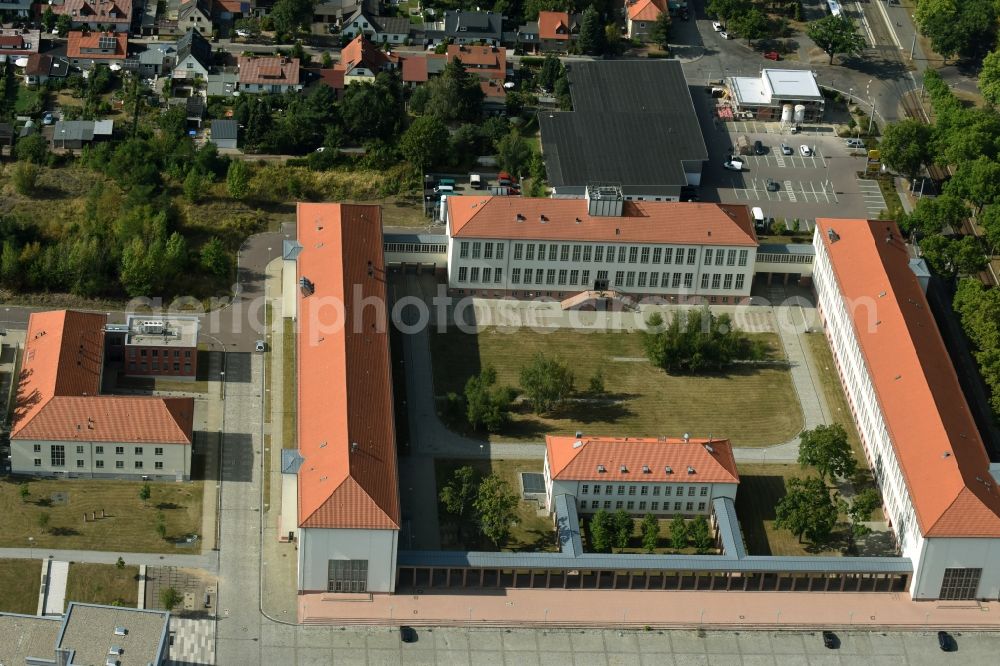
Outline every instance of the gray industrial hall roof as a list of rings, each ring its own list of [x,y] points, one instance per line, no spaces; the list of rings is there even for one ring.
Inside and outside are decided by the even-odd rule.
[[[233,140],[237,139],[238,129],[237,121],[229,119],[219,119],[212,122],[211,127],[212,138],[216,140]]]
[[[747,555],[733,500],[727,497],[720,497],[713,500],[713,511],[719,532],[723,552],[728,556],[733,556],[739,559],[745,558]]]
[[[561,186],[579,187],[592,183],[610,183],[625,186],[668,187],[686,185],[683,161],[701,162],[709,157],[688,86],[678,60],[575,62],[567,65],[573,108],[571,112],[543,112],[539,114],[542,148],[550,183],[557,188]]]

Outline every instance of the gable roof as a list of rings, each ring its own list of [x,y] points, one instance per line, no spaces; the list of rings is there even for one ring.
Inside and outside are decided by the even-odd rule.
[[[300,81],[300,62],[298,58],[287,58],[283,56],[275,56],[253,57],[241,56],[238,59],[239,81],[240,85],[299,85]]]
[[[298,472],[298,519],[300,527],[325,528],[399,529],[400,519],[392,386],[386,318],[386,289],[381,224],[381,210],[378,206],[323,203],[299,203],[297,211],[298,239],[303,247],[297,258],[297,277],[313,286],[310,294],[299,292],[297,348],[298,406],[298,445],[303,461]],[[343,304],[343,309],[330,307],[332,303]]]
[[[212,15],[208,3],[204,0],[187,0],[186,2],[182,2],[179,8],[178,15],[178,20],[183,20],[187,18],[196,11],[210,20]]]
[[[562,480],[594,480],[646,482],[697,483],[740,483],[730,440],[663,438],[634,438],[546,436],[546,452],[551,478]]]
[[[189,56],[192,56],[206,70],[210,69],[212,58],[211,44],[198,32],[191,28],[177,40],[176,46],[177,50],[177,63],[179,64]]]
[[[506,56],[505,49],[491,46],[471,45],[448,45],[447,50],[447,60],[450,62],[457,59],[465,66],[468,73],[477,75],[482,78],[486,77],[503,79],[506,74]]]
[[[629,19],[636,21],[655,21],[666,9],[666,4],[665,0],[636,0],[627,6],[627,11]]]
[[[104,59],[123,59],[127,54],[128,35],[124,32],[93,32],[86,34],[80,31],[72,31],[68,33],[67,56],[71,58],[80,58],[97,60]],[[102,38],[114,38],[114,53],[107,53],[93,52],[83,53],[82,49],[100,49]]]
[[[449,11],[445,11],[443,19],[445,33],[450,36],[473,40],[480,38],[500,40],[502,34],[502,24],[503,18],[502,14],[489,11],[464,11],[459,9]]]
[[[383,69],[390,61],[389,57],[361,33],[342,49],[340,63],[347,73],[359,66],[377,73]]]
[[[234,140],[238,138],[238,124],[236,120],[230,119],[216,119],[211,122],[211,133],[212,139],[219,140]]]
[[[428,81],[428,59],[426,55],[408,55],[401,58],[401,74],[403,82],[407,82],[420,83]]]
[[[190,398],[99,396],[103,363],[105,315],[63,310],[32,313],[29,319],[21,370],[18,380],[11,438],[16,439],[65,441],[69,440],[151,442],[191,444],[194,401]]]
[[[818,218],[816,240],[824,246],[846,308],[912,502],[922,534],[931,537],[1000,537],[1000,494],[992,485],[988,455],[965,399],[954,368],[917,276],[909,269],[909,255],[895,222]]]
[[[447,197],[449,233],[454,237],[627,242],[650,243],[706,244],[755,247],[757,242],[747,207],[734,204],[624,201],[622,217],[588,215],[587,200],[470,195]]]
[[[538,33],[541,39],[558,40],[569,40],[575,24],[571,19],[569,12],[544,11],[540,11],[538,15]]]
[[[56,15],[63,14],[70,16],[74,23],[109,24],[130,24],[133,10],[133,0],[65,0],[61,3],[48,5]]]

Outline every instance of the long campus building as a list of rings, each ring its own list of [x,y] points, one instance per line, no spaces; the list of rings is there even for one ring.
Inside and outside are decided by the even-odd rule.
[[[813,277],[826,334],[871,467],[882,494],[885,510],[903,555],[912,561],[914,570],[908,588],[913,599],[996,599],[1000,594],[1000,494],[988,456],[918,278],[910,268],[908,251],[894,222],[818,218],[814,239],[816,254]]]

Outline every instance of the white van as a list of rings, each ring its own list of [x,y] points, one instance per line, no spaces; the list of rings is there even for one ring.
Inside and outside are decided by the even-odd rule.
[[[766,219],[761,208],[759,207],[754,207],[751,209],[751,213],[754,224],[755,229],[759,230],[763,229],[766,222]]]
[[[453,185],[440,185],[434,188],[434,192],[437,194],[453,194],[455,190]]]

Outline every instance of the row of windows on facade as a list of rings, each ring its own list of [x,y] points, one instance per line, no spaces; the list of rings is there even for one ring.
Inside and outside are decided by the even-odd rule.
[[[636,495],[638,488],[638,494],[644,496],[650,494],[650,487],[652,496],[659,496],[662,490],[664,496],[671,496],[672,492],[678,497],[684,496],[686,487],[687,496],[693,496],[697,494],[703,497],[708,495],[708,486],[653,486],[617,485],[617,493],[615,485],[603,485],[603,495],[623,495],[627,494],[631,496]],[[598,484],[591,485],[582,483],[580,491],[582,495],[591,494],[598,495],[602,494],[602,485]]]
[[[673,502],[673,512],[679,512],[683,510],[689,512],[694,511],[695,502]],[[662,511],[667,512],[671,510],[669,501],[663,501],[661,510],[659,501],[653,501],[649,503],[648,510],[653,511]],[[612,501],[604,500],[606,501],[590,501],[590,510],[604,509],[612,509]],[[635,510],[636,501],[619,501],[614,502],[614,509],[618,509]],[[643,511],[647,510],[647,501],[638,501],[638,510]],[[702,512],[706,510],[706,502],[697,502],[697,511]],[[587,500],[579,500],[579,508],[582,510],[587,510]]]
[[[136,362],[129,362],[129,371],[137,371],[135,370],[147,371],[147,364],[143,362],[137,366]],[[158,361],[153,361],[151,365],[151,369],[157,371],[161,369]],[[184,373],[190,373],[192,368],[190,363],[184,363]],[[170,364],[166,360],[163,364],[162,368],[165,372],[170,369]],[[173,371],[180,371],[181,364],[176,362],[173,365]]]
[[[513,243],[513,260],[533,261],[556,261],[624,263],[655,264],[695,264],[697,260],[697,248],[652,247],[648,246],[600,245],[525,243]],[[502,261],[504,253],[504,244],[485,241],[460,241],[459,258],[469,258],[471,249],[471,259],[493,259],[495,245],[495,258]],[[704,252],[704,265],[747,266],[749,251],[745,249],[720,249],[706,248]]]
[[[384,251],[388,253],[432,253],[443,254],[447,252],[447,246],[442,244],[408,243],[384,243]]]
[[[143,358],[147,357],[147,351],[151,352],[150,356],[155,357],[160,357],[159,349],[154,348],[149,350],[143,348],[138,349],[139,357]],[[175,359],[180,357],[181,350],[177,349],[172,350],[163,350],[162,356],[167,359],[170,355],[170,351],[172,351]],[[129,358],[134,359],[137,355],[137,349],[133,347],[129,347]],[[191,358],[192,354],[191,350],[184,350],[184,358]]]
[[[662,288],[681,288],[683,279],[683,288],[693,288],[694,273],[675,273],[652,271],[616,271],[614,281],[609,283],[609,271],[599,270],[596,274],[596,280],[614,287]],[[591,270],[549,269],[524,269],[512,268],[510,284],[563,285],[591,287]],[[488,267],[467,267],[463,266],[458,269],[457,281],[461,283],[467,282],[487,284],[491,283],[498,284],[503,281],[503,269]],[[743,290],[745,283],[745,274],[721,273],[704,273],[701,277],[701,289]]]
[[[61,467],[65,465],[64,459],[60,458],[57,463],[57,458],[53,455],[51,462],[51,467]],[[102,469],[105,467],[104,460],[94,460],[95,468]],[[154,470],[163,470],[163,461],[154,461]],[[77,459],[76,466],[79,470],[85,468],[85,460]],[[124,461],[119,460],[115,462],[115,469],[124,469]],[[143,461],[134,461],[134,468],[138,470],[143,469]],[[34,467],[42,467],[42,458],[34,458]]]
[[[57,444],[52,444],[50,453],[54,456],[58,453],[60,456],[64,455],[65,445]],[[105,446],[101,445],[94,445],[94,455],[103,455]],[[137,456],[142,456],[144,451],[143,446],[135,446],[132,453]],[[125,446],[115,446],[115,455],[125,455]],[[164,456],[164,447],[154,447],[154,456]],[[76,453],[81,455],[85,453],[85,445],[76,445]],[[33,453],[41,453],[42,448],[40,444],[33,444]]]

